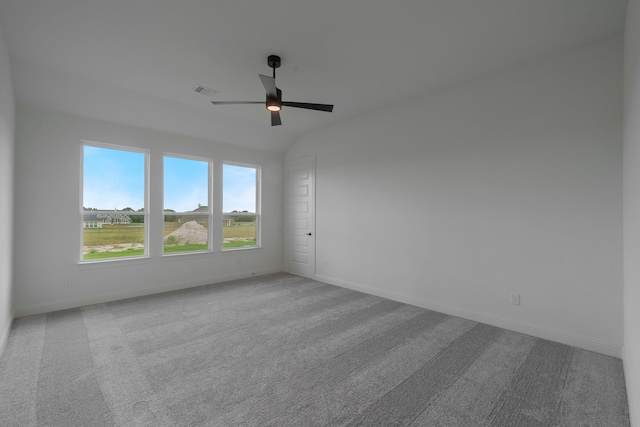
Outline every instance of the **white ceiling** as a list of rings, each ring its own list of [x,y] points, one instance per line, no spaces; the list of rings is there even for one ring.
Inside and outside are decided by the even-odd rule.
[[[627,0],[187,0],[0,0],[0,23],[10,54],[17,102],[112,121],[218,141],[271,150],[284,150],[304,133],[520,63],[622,33]],[[262,105],[213,106],[211,100],[264,100],[264,91],[257,74],[270,74],[265,58],[270,54],[280,54],[283,64],[277,71],[277,82],[285,100],[336,104],[333,113],[284,108],[281,114],[283,126],[271,127],[269,115]],[[221,91],[213,98],[194,93],[197,84]]]

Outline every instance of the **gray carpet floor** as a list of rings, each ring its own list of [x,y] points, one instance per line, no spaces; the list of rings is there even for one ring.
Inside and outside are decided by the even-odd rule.
[[[629,418],[621,360],[595,353],[286,274],[278,274],[16,319],[0,364],[0,425],[7,426],[470,426],[629,426]]]

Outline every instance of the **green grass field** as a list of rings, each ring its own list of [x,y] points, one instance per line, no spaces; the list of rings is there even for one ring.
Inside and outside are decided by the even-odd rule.
[[[164,245],[164,253],[174,253],[185,252],[204,251],[208,249],[208,244],[186,244],[182,245]]]
[[[92,248],[109,245],[119,245],[144,244],[144,226],[140,224],[118,224],[116,225],[106,225],[99,229],[87,228],[83,230],[83,245],[89,248],[89,253],[83,254],[83,260],[92,260],[142,256],[145,250],[141,248],[130,248],[126,250],[100,252]],[[237,238],[248,239],[248,241],[230,241],[223,244],[224,249],[231,248],[250,247],[255,246],[255,238],[256,228],[254,224],[248,225],[239,225],[223,227],[223,238]],[[171,253],[190,252],[207,250],[207,244],[186,244],[184,245],[164,245],[164,253]],[[164,237],[180,227],[176,223],[164,223]]]
[[[88,247],[108,245],[144,243],[144,226],[141,224],[118,224],[116,225],[106,225],[101,228],[87,228],[83,229],[83,245]]]
[[[236,225],[227,227],[223,227],[223,238],[247,238],[255,240],[256,232],[256,228],[254,224],[246,226],[242,225],[243,226]]]
[[[255,238],[254,240],[244,241],[238,241],[224,242],[223,244],[223,248],[230,248],[247,247],[251,247],[256,246],[255,242]]]

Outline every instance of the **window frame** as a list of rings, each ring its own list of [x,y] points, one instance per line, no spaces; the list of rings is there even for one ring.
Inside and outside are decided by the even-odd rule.
[[[141,148],[109,143],[85,140],[82,140],[80,144],[79,193],[79,227],[80,231],[79,242],[79,264],[91,264],[117,262],[146,259],[150,258],[149,243],[150,231],[149,216],[149,207],[150,193],[149,189],[150,177],[150,159],[151,155],[150,150]],[[139,215],[144,217],[143,221],[144,227],[143,233],[144,237],[144,251],[142,255],[126,256],[87,260],[84,259],[84,229],[102,228],[100,227],[84,227],[84,215],[88,212],[84,210],[85,151],[85,147],[90,147],[138,153],[143,155],[143,159],[144,167],[143,171],[144,189],[143,201],[144,205],[142,212],[135,211],[135,215]],[[119,210],[118,212],[131,212]]]
[[[214,160],[210,158],[171,152],[162,152],[161,193],[162,233],[160,252],[162,257],[166,257],[212,253],[214,249],[214,227],[211,226],[214,224],[213,212],[214,178]],[[207,231],[208,237],[206,250],[184,251],[164,253],[164,220],[166,216],[202,216],[206,212],[165,212],[165,157],[186,160],[190,160],[202,162],[206,162],[208,166],[207,188],[207,197],[208,197],[206,214],[208,217],[208,226]]]
[[[255,225],[255,245],[251,246],[240,247],[224,248],[224,237],[222,237],[219,247],[224,252],[260,249],[262,247],[261,228],[261,224],[262,216],[261,212],[262,186],[262,168],[258,165],[248,163],[224,160],[222,163],[221,170],[221,202],[220,209],[222,213],[222,222],[225,216],[256,216]],[[224,212],[224,166],[227,165],[255,169],[256,174],[255,191],[255,212]],[[221,227],[222,236],[224,232],[224,226]]]

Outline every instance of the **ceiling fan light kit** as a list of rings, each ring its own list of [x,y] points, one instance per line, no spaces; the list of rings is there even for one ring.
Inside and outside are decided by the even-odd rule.
[[[281,97],[283,92],[279,89],[277,89],[277,95],[276,97],[270,96],[268,93],[266,96],[266,109],[272,112],[277,112],[281,110],[282,108],[282,101]]]
[[[273,77],[258,74],[266,92],[265,108],[271,113],[271,125],[276,126],[281,125],[280,112],[283,106],[313,110],[318,111],[332,112],[334,105],[294,102],[288,102],[282,101],[282,91],[276,87],[275,79],[276,75],[276,68],[281,67],[281,58],[276,55],[269,55],[267,59],[267,65],[273,69]],[[212,104],[217,105],[257,104],[263,103],[260,101],[212,101]]]

